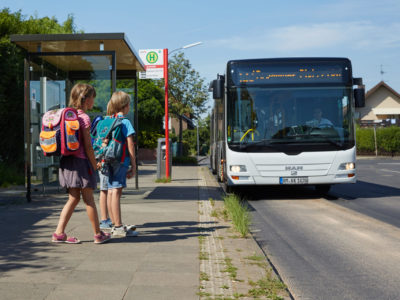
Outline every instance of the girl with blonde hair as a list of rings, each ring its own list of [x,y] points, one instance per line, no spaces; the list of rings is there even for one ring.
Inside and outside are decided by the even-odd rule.
[[[96,94],[95,90],[91,85],[85,84],[76,84],[71,90],[69,106],[77,109],[78,115],[80,135],[80,147],[75,155],[66,156],[62,156],[60,160],[59,179],[61,186],[68,189],[69,197],[67,202],[61,212],[57,228],[52,237],[52,242],[57,243],[62,243],[77,244],[81,241],[75,237],[68,237],[65,230],[75,208],[79,202],[81,193],[86,206],[86,210],[94,232],[94,243],[101,244],[110,240],[111,236],[101,231],[99,225],[99,221],[96,207],[93,195],[93,191],[97,186],[95,172],[97,168],[97,164],[91,142],[90,131],[91,122],[89,117],[85,111],[93,107]]]

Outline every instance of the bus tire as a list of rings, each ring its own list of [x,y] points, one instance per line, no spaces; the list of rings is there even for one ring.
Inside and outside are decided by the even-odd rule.
[[[315,185],[315,189],[317,193],[321,195],[325,195],[328,194],[329,190],[330,190],[331,186],[330,184],[322,184],[320,185]]]
[[[233,187],[235,186],[231,186],[225,183],[225,190],[227,194],[231,194],[234,193],[235,188]]]

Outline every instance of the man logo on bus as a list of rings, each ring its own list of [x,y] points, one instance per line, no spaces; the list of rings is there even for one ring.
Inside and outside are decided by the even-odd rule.
[[[298,171],[303,170],[303,166],[286,166],[285,169],[287,171]]]
[[[156,52],[153,51],[149,52],[146,56],[147,63],[148,62],[152,64],[156,63],[158,60],[158,54]]]

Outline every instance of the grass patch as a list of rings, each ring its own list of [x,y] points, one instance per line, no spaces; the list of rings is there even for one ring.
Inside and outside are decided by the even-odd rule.
[[[208,281],[210,280],[208,274],[204,272],[200,272],[200,280],[203,281]]]
[[[265,257],[259,255],[255,255],[254,253],[254,255],[246,257],[244,258],[246,259],[254,261],[260,262],[265,260]]]
[[[215,204],[215,200],[213,198],[209,198],[210,204],[211,202],[211,204],[213,208]]]
[[[229,286],[225,285],[221,286],[222,289],[229,289]]]
[[[171,182],[171,178],[170,177],[168,178],[163,177],[163,178],[158,179],[154,182],[159,183],[169,183]]]
[[[211,212],[210,216],[213,217],[218,218],[219,215],[217,210],[213,209]]]
[[[232,221],[234,228],[240,233],[242,237],[246,237],[249,232],[249,227],[251,223],[251,219],[249,210],[247,204],[241,202],[238,196],[234,195],[231,195],[224,197],[224,203],[227,213]]]
[[[205,236],[204,235],[200,235],[198,236],[199,242],[200,243],[198,244],[203,245],[205,240]]]
[[[210,293],[199,291],[201,292],[197,292],[197,295],[201,297],[209,297],[212,295]]]
[[[208,253],[201,251],[200,251],[199,255],[199,259],[202,260],[209,260],[209,258]]]
[[[226,267],[226,268],[221,271],[229,273],[230,278],[232,279],[236,279],[237,273],[238,268],[234,266],[233,267],[232,261],[232,259],[228,258],[228,257],[224,259]]]
[[[258,282],[249,281],[249,284],[254,287],[248,291],[249,295],[250,295],[255,298],[256,298],[263,296],[267,296],[265,297],[276,300],[284,299],[277,294],[283,293],[286,289],[286,285],[279,280],[272,277],[271,272],[268,272],[266,276],[263,278],[257,281]]]

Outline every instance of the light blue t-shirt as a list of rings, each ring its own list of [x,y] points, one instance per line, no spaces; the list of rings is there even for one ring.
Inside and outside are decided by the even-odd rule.
[[[122,122],[122,132],[125,138],[126,138],[131,135],[135,134],[135,131],[131,123],[128,119],[123,119]],[[124,166],[129,167],[130,163],[130,158],[128,150],[127,141],[126,142],[126,155],[123,164]]]

